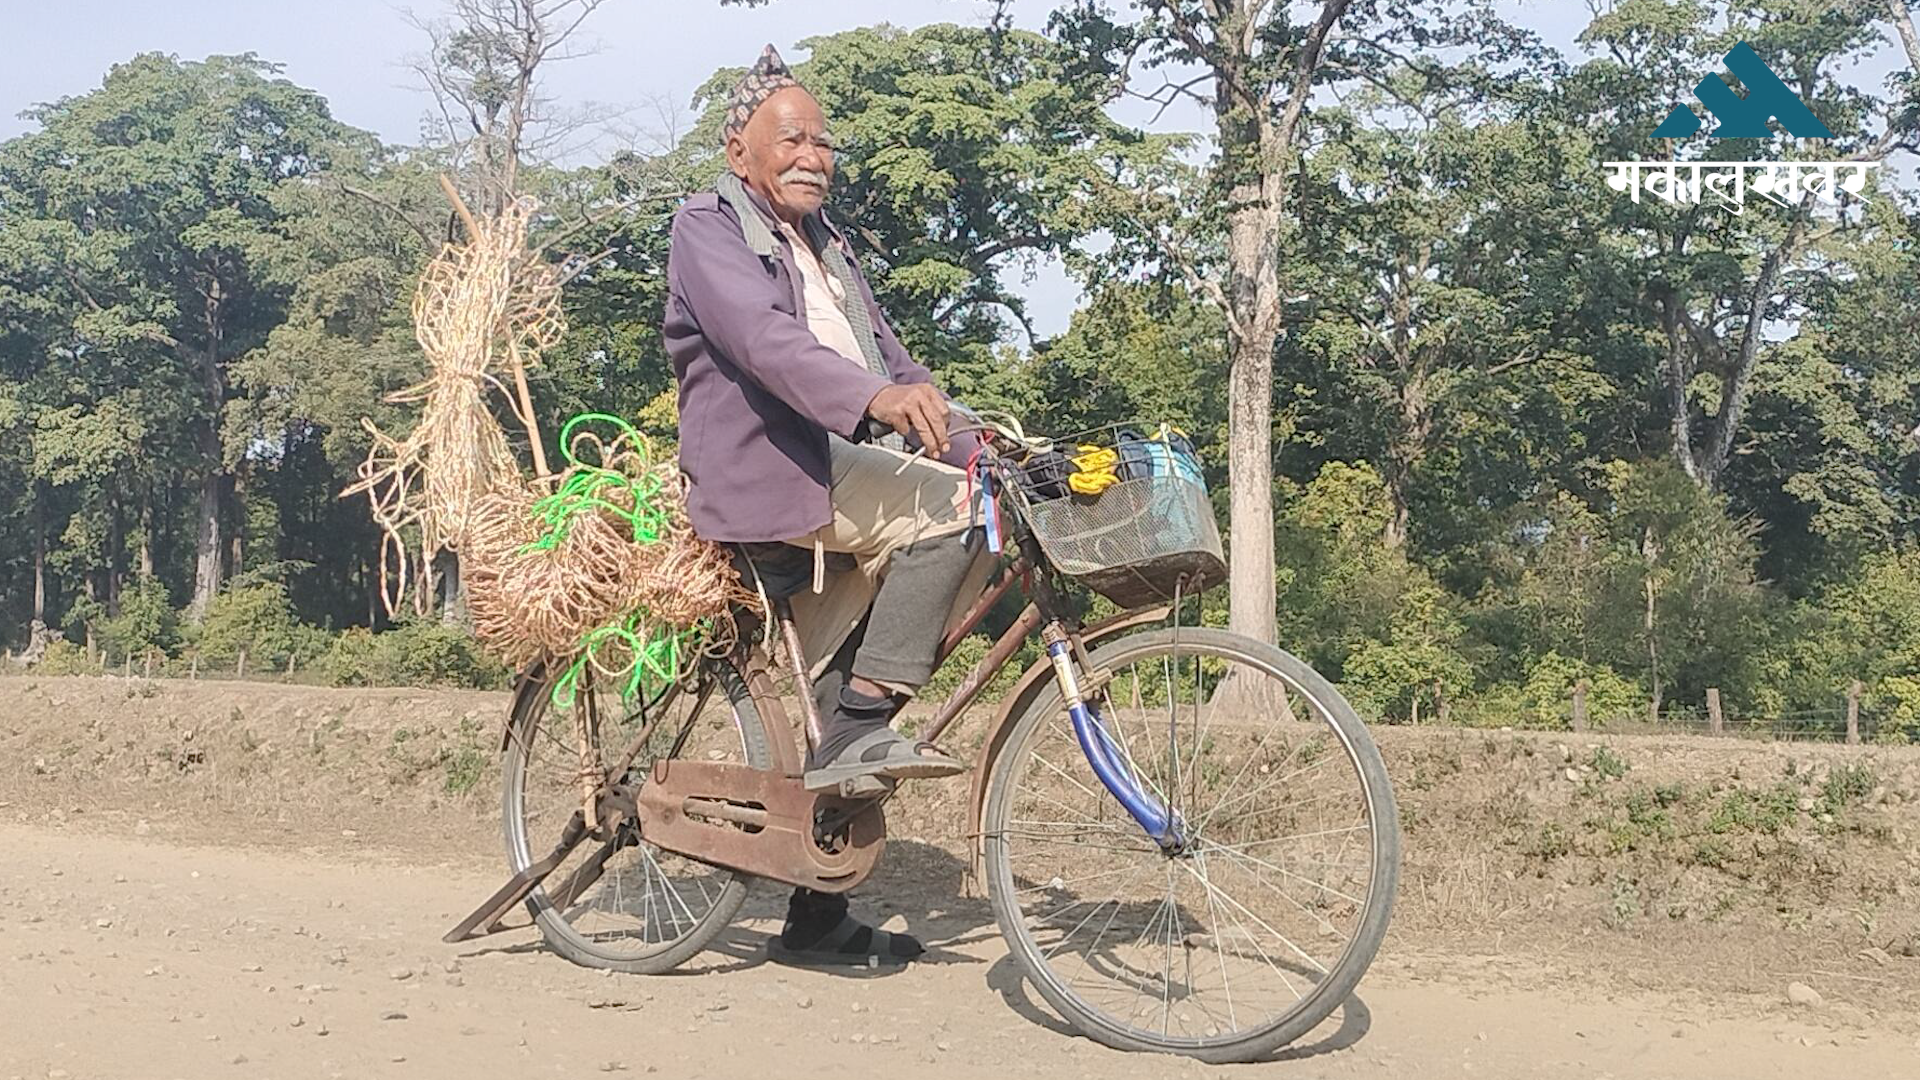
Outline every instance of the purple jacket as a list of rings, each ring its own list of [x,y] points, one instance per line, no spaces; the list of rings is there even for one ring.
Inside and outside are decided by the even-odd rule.
[[[805,324],[799,275],[783,232],[773,229],[780,244],[777,258],[761,258],[748,246],[732,208],[714,192],[689,197],[674,217],[668,266],[669,293],[662,334],[679,386],[680,466],[690,479],[689,512],[696,533],[715,542],[765,542],[798,539],[830,523],[828,432],[854,439],[864,422],[866,405],[889,381],[819,342]],[[892,383],[930,383],[930,372],[911,358],[880,312],[844,237],[829,223],[832,240],[848,254]],[[957,438],[946,459],[962,465],[975,442]],[[775,220],[757,195],[750,196],[771,229]]]

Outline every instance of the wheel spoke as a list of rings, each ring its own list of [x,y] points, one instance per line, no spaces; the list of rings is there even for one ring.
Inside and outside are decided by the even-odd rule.
[[[1100,700],[1099,746],[1184,822],[1184,845],[1165,849],[1141,832],[1103,785],[1088,776],[1084,751],[1065,717],[1057,713],[1025,716],[999,766],[987,817],[993,895],[1020,960],[1068,1017],[1088,1031],[1124,1033],[1130,1043],[1175,1051],[1253,1044],[1279,1031],[1306,1031],[1340,1003],[1316,989],[1370,962],[1383,928],[1377,906],[1391,893],[1393,844],[1369,843],[1368,833],[1395,825],[1390,789],[1377,779],[1378,758],[1352,708],[1322,686],[1309,691],[1250,644],[1243,649],[1222,632],[1181,627],[1177,643],[1166,631],[1146,631],[1104,648],[1092,662],[1115,673]]]
[[[582,890],[569,911],[541,913],[542,932],[576,959],[588,964],[642,963],[659,958],[658,971],[673,965],[670,950],[718,931],[744,896],[732,873],[660,851],[637,836],[608,855],[598,882]],[[508,749],[509,854],[514,870],[523,869],[550,839],[554,819],[569,817],[579,804],[576,714],[554,708],[549,700],[520,697]],[[643,782],[655,760],[669,753],[767,766],[763,743],[747,738],[748,725],[758,725],[757,715],[746,709],[743,684],[709,679],[721,693],[681,694],[649,706],[645,716],[655,721],[654,735],[639,747],[626,775],[630,782]],[[609,693],[581,693],[575,708],[597,710],[589,727],[596,735],[596,748],[624,758],[644,726],[640,711],[627,711]],[[528,682],[520,693],[545,695],[546,687]],[[569,869],[564,863],[551,880],[565,880]],[[577,861],[591,848],[569,857]]]

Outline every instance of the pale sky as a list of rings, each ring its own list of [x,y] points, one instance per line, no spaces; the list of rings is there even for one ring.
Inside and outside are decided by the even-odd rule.
[[[397,143],[417,140],[428,101],[404,61],[424,48],[424,37],[407,21],[407,9],[432,17],[442,10],[440,0],[6,0],[0,14],[0,39],[6,46],[6,62],[0,65],[0,140],[20,134],[32,126],[16,115],[33,104],[97,88],[108,67],[146,50],[188,57],[250,52],[284,65],[286,78],[324,94],[337,118]],[[772,42],[793,62],[804,58],[798,39],[883,22],[909,27],[938,22],[984,25],[992,6],[979,0],[780,0],[761,8],[721,7],[715,0],[609,0],[584,28],[596,52],[550,69],[548,91],[563,102],[592,101],[631,111],[630,123],[651,128],[649,102],[667,100],[685,109],[693,91],[719,67],[751,64],[763,43]],[[1587,20],[1586,5],[1575,0],[1501,0],[1506,14],[1566,51]],[[1037,330],[1046,335],[1064,329],[1079,292],[1056,268],[1045,268],[1028,288]],[[1170,110],[1157,126],[1162,130],[1204,130],[1208,118],[1191,105]],[[1054,5],[1044,0],[1018,0],[1013,9],[1022,25],[1038,28]],[[1152,107],[1129,102],[1115,110],[1121,121],[1146,123]],[[1886,63],[1863,67],[1861,80],[1878,88]]]

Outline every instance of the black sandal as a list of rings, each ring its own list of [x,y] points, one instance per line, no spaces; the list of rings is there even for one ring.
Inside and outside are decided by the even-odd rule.
[[[910,935],[896,934],[867,925],[846,914],[823,934],[803,947],[791,943],[788,936],[794,931],[791,925],[769,940],[768,951],[770,958],[787,965],[804,967],[863,968],[898,967],[907,964],[925,951],[923,945]]]

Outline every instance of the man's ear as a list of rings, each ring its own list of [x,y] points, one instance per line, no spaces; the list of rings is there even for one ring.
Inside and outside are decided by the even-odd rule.
[[[725,152],[729,167],[735,176],[743,181],[748,178],[746,145],[743,136],[736,133],[726,137]]]

